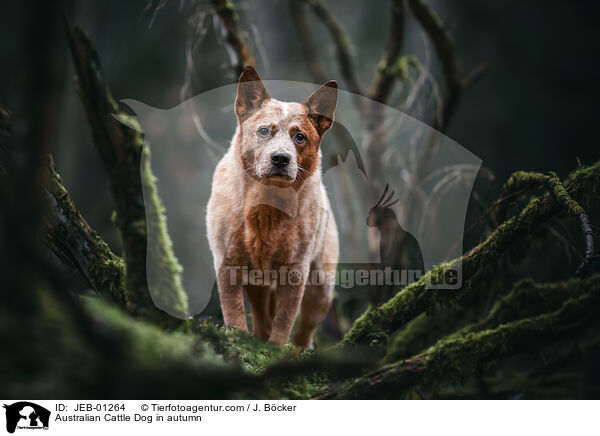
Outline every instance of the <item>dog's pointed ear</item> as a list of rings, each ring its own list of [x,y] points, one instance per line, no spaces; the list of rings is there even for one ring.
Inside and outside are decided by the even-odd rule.
[[[337,102],[338,88],[337,82],[333,80],[322,85],[321,87],[305,100],[303,104],[308,108],[308,117],[321,137],[330,128],[333,123],[336,106]]]
[[[262,103],[266,100],[270,98],[258,74],[254,68],[250,66],[246,66],[240,76],[238,84],[237,95],[235,103],[235,111],[240,123],[249,117],[255,110],[259,109]]]

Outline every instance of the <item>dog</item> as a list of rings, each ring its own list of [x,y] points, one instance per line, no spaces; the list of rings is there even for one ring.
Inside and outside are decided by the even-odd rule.
[[[337,81],[328,81],[302,103],[284,102],[271,98],[256,71],[247,66],[240,75],[235,102],[237,127],[228,150],[216,167],[213,177],[211,193],[207,208],[207,229],[209,244],[213,256],[221,307],[226,327],[248,331],[244,302],[244,290],[251,309],[253,333],[258,338],[282,345],[287,343],[299,311],[299,323],[292,342],[299,347],[312,347],[314,332],[331,307],[335,273],[339,252],[338,232],[325,188],[321,180],[321,142],[326,131],[332,126],[337,102]]]

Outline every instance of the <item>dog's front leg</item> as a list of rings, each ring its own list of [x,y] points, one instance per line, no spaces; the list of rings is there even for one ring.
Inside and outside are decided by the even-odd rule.
[[[302,267],[297,265],[290,268],[284,278],[280,278],[277,291],[275,314],[273,320],[271,333],[269,341],[282,345],[286,344],[298,313],[304,290],[308,267]]]
[[[218,279],[218,287],[221,307],[226,328],[236,328],[244,331],[248,330],[245,311],[241,271],[239,266],[233,266],[224,263],[219,270]]]

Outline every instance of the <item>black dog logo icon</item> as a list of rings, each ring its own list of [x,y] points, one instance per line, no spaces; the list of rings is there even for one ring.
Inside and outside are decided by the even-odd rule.
[[[19,428],[40,429],[47,429],[49,424],[49,420],[51,412],[43,407],[31,402],[22,401],[11,404],[2,406],[6,409],[6,428],[9,433],[14,433],[15,429],[19,426]]]

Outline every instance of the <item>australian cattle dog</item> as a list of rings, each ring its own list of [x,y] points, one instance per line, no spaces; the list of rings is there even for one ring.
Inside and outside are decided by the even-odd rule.
[[[207,212],[208,238],[214,261],[224,322],[227,327],[248,330],[243,296],[245,292],[251,308],[253,331],[257,337],[279,344],[287,343],[298,313],[301,317],[292,343],[300,347],[311,347],[316,326],[326,317],[333,298],[333,281],[339,252],[338,233],[324,185],[321,180],[321,142],[326,131],[332,126],[337,100],[337,84],[334,80],[326,83],[301,103],[284,102],[271,98],[255,70],[246,66],[239,79],[235,108],[237,127],[228,150],[216,167]]]

